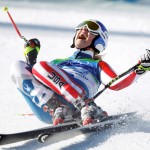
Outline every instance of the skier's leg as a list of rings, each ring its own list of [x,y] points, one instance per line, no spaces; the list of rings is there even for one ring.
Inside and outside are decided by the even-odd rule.
[[[27,102],[36,116],[41,120],[44,122],[48,123],[52,122],[52,118],[51,115],[54,116],[54,112],[56,108],[61,107],[63,111],[63,115],[67,115],[63,118],[68,119],[72,119],[71,114],[72,116],[72,112],[71,109],[74,109],[73,105],[70,104],[59,95],[54,92],[50,89],[45,86],[36,80],[33,76],[31,72],[31,67],[24,62],[22,61],[17,61],[11,65],[11,78],[14,83],[18,89],[24,97]]]
[[[48,123],[52,122],[52,118],[50,114],[48,112],[44,112],[42,106],[49,100],[53,93],[54,92],[44,86],[34,78],[31,72],[31,67],[24,62],[22,61],[17,61],[13,63],[11,67],[11,79],[17,88],[21,93],[24,97],[27,102],[34,113],[38,118],[44,122]]]
[[[85,105],[84,101],[85,95],[86,94],[84,89],[79,85],[72,80],[67,74],[66,72],[57,66],[53,65],[50,63],[43,61],[42,62],[36,63],[32,69],[32,72],[35,78],[41,82],[45,85],[52,89],[58,94],[65,98],[68,102],[72,104],[76,107],[80,109],[83,105]]]

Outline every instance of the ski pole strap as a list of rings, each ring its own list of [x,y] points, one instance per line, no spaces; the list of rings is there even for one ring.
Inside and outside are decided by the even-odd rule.
[[[95,95],[92,99],[93,101],[95,99],[108,88],[115,82],[119,79],[126,75],[132,71],[133,71],[141,64],[138,64],[134,65],[134,66],[130,68],[126,71],[114,78],[107,84],[106,84],[104,88]]]

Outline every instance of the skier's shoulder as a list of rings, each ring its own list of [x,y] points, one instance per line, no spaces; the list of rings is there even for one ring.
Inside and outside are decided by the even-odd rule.
[[[115,77],[117,75],[116,71],[112,68],[111,64],[103,60],[100,60],[98,63],[99,68],[105,72],[105,73],[110,74],[110,73],[114,75]]]

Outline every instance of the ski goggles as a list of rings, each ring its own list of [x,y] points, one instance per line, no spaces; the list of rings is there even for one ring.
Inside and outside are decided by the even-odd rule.
[[[97,35],[101,33],[101,28],[99,24],[93,21],[85,21],[81,23],[76,27],[76,30],[82,29],[83,27],[87,27],[88,31],[95,35]]]

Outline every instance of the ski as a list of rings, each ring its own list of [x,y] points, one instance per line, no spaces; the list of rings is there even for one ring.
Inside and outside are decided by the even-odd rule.
[[[10,144],[23,141],[34,139],[38,139],[38,141],[43,143],[47,141],[55,142],[59,140],[64,140],[69,138],[75,136],[92,132],[103,131],[106,129],[113,127],[111,126],[113,125],[125,122],[126,120],[135,115],[135,112],[130,112],[132,113],[127,113],[123,114],[110,116],[106,118],[101,120],[97,123],[86,126],[82,126],[76,122],[70,122],[66,123],[56,126],[50,126],[33,130],[23,132],[15,133],[4,134],[0,134],[0,145]]]
[[[33,130],[22,132],[14,133],[4,134],[0,134],[0,145],[10,144],[13,143],[29,140],[33,139],[37,139],[39,135],[41,135],[43,133],[56,133],[72,129],[79,127],[76,122],[69,122],[71,123],[66,123],[61,125],[55,126],[50,126],[46,127]]]
[[[135,116],[136,112],[130,112],[132,113],[128,113],[116,115],[110,116],[104,119],[103,119],[96,123],[86,126],[80,126],[76,128],[62,132],[54,133],[46,132],[48,133],[42,133],[42,134],[38,136],[38,141],[42,143],[45,143],[47,140],[49,144],[53,144],[54,143],[62,140],[66,140],[79,135],[95,132],[101,132],[114,127],[117,125],[122,126],[127,125],[127,122],[132,120]]]

